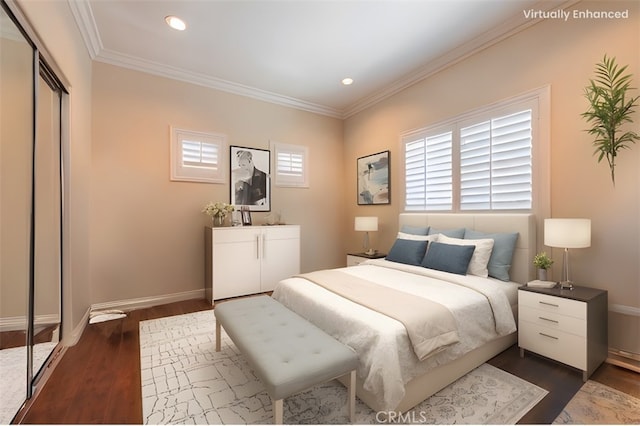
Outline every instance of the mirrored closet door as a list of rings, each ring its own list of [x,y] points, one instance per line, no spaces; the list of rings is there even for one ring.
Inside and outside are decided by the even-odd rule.
[[[44,61],[38,50],[6,3],[1,0],[0,13],[0,378],[0,424],[8,424],[30,397],[45,365],[59,345],[61,336],[62,240],[62,197],[61,118],[63,87]]]

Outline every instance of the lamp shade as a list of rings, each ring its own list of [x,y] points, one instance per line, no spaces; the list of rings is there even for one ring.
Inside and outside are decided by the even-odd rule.
[[[355,231],[378,231],[378,217],[355,217]]]
[[[553,218],[551,219],[545,219],[544,226],[544,244],[551,247],[570,248],[581,248],[590,247],[591,239],[591,219],[563,218]]]

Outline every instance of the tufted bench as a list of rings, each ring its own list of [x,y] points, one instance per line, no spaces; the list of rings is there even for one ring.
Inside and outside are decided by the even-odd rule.
[[[352,424],[355,416],[355,370],[357,366],[357,356],[353,350],[339,342],[311,323],[268,296],[255,296],[216,304],[214,311],[216,319],[216,352],[221,350],[221,325],[252,367],[256,375],[263,383],[273,402],[274,423],[281,424],[283,420],[283,399],[321,383],[344,376],[348,379],[348,411]]]

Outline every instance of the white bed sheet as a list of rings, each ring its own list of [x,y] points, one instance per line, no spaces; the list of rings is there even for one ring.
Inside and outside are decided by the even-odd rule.
[[[284,280],[277,285],[273,295],[275,299],[315,324],[340,341],[356,350],[359,357],[358,375],[365,389],[377,395],[378,404],[386,410],[393,410],[405,395],[404,385],[410,380],[463,355],[497,337],[508,334],[516,330],[511,306],[517,295],[518,284],[467,275],[461,276],[377,259],[365,262],[360,265],[341,269],[341,271],[441,303],[452,311],[459,331],[460,341],[441,352],[423,361],[419,361],[414,352],[404,327],[400,322],[337,295],[307,280],[297,277]],[[488,302],[488,297],[463,285],[475,287],[488,287],[493,305]],[[494,311],[502,312],[497,323],[493,316]]]

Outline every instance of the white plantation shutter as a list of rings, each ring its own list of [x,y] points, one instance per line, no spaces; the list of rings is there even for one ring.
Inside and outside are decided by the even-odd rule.
[[[532,201],[531,122],[531,110],[526,110],[517,113],[495,118],[488,121],[465,127],[460,130],[460,210],[485,210],[530,209]]]
[[[308,170],[308,148],[304,146],[293,145],[276,142],[271,142],[272,149],[275,153],[274,157],[275,165],[275,175],[274,182],[276,186],[289,187],[309,187]]]
[[[427,136],[414,140],[405,144],[405,158],[406,210],[451,210],[452,206],[452,133],[448,132],[439,135]]]
[[[532,110],[526,110],[518,113],[497,118],[492,121],[493,132],[492,141],[492,209],[532,209]]]
[[[545,151],[549,138],[540,136],[539,123],[539,100],[541,96],[548,103],[547,91],[537,90],[529,94],[448,120],[443,124],[405,134],[402,138],[405,155],[405,211],[459,211],[534,210],[534,200],[535,176],[541,177],[538,185],[544,185],[545,179],[543,172],[534,173],[534,153]],[[536,157],[539,170],[546,170],[544,157]],[[545,124],[549,121],[545,110]]]
[[[186,181],[216,183],[226,183],[226,163],[224,159],[227,147],[226,136],[221,134],[199,132],[175,128],[171,127],[171,181]]]
[[[220,162],[219,146],[216,144],[192,140],[182,140],[182,164],[186,167],[203,167],[217,170]]]

